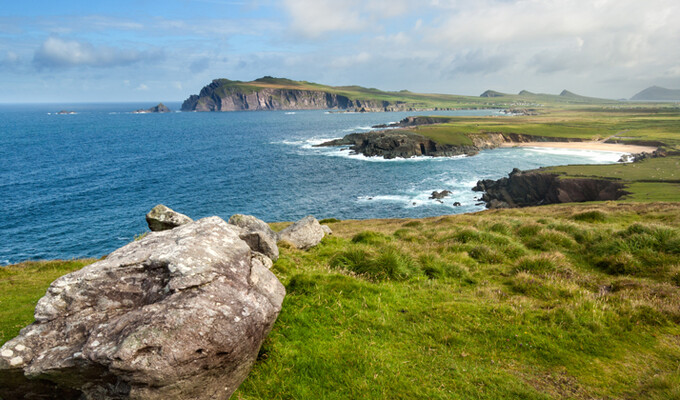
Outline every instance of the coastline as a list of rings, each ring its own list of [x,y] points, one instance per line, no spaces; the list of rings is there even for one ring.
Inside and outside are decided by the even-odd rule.
[[[504,143],[498,146],[502,148],[517,147],[531,147],[554,148],[585,150],[621,152],[630,153],[639,153],[646,152],[650,153],[658,149],[656,147],[627,144],[607,143],[596,141],[582,141],[578,142],[538,142]]]

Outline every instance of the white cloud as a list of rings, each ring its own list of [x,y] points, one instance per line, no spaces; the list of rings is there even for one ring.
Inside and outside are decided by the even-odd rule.
[[[135,89],[135,90],[140,91],[148,91],[149,89],[149,87],[145,84],[141,83],[143,84],[139,84]]]
[[[106,46],[96,47],[88,43],[71,40],[66,40],[53,36],[46,39],[35,52],[33,60],[35,66],[41,69],[61,68],[78,66],[101,67],[108,67],[130,65],[141,61],[162,58],[162,53],[158,52],[148,52],[136,50],[124,50]]]

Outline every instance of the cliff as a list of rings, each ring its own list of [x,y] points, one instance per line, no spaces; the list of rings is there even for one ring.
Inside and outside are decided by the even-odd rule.
[[[441,94],[414,93],[406,90],[386,91],[353,85],[349,86],[332,86],[304,81],[295,81],[288,79],[265,76],[248,82],[225,79],[215,79],[198,93],[188,97],[181,106],[182,111],[221,111],[334,109],[361,112],[436,110],[495,108],[500,106],[477,97]]]
[[[388,130],[349,134],[340,139],[330,141],[317,145],[317,147],[340,146],[348,146],[352,152],[370,157],[375,156],[381,156],[387,159],[400,158],[408,158],[420,156],[443,157],[448,157],[460,155],[474,155],[483,150],[498,148],[503,144],[512,143],[562,141],[579,141],[576,139],[533,136],[513,133],[487,132],[466,134],[461,142],[456,144],[439,142],[429,137],[407,129],[392,129]],[[378,127],[414,127],[445,122],[447,117],[407,117],[398,123],[387,126],[383,125]]]
[[[486,180],[478,181],[476,187],[472,190],[485,192],[481,199],[485,202],[488,208],[499,208],[522,207],[559,203],[616,200],[626,194],[623,183],[605,179],[577,178],[560,178],[559,174],[543,172],[539,170],[527,171],[523,172],[515,168],[508,177],[497,180]]]
[[[438,143],[427,137],[403,130],[389,130],[364,133],[353,133],[342,138],[320,144],[318,147],[335,146],[349,146],[350,150],[356,154],[362,154],[369,157],[380,156],[387,159],[400,158],[408,158],[416,156],[447,157],[461,155],[475,155],[480,149],[473,145],[451,145]]]
[[[427,108],[414,102],[395,100],[384,100],[377,98],[386,92],[356,87],[338,88],[277,78],[265,77],[251,82],[243,82],[224,79],[216,79],[202,89],[198,95],[192,95],[184,101],[181,107],[182,111],[231,111],[254,110],[292,110],[335,109],[350,110],[358,112],[381,111],[404,111]],[[364,98],[356,96],[364,91]],[[397,96],[390,91],[391,96]]]

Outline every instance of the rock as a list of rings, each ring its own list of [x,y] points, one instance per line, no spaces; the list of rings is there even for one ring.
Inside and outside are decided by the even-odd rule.
[[[558,174],[545,172],[540,170],[524,171],[515,168],[508,177],[497,180],[488,180],[478,181],[477,185],[473,190],[485,192],[482,198],[488,208],[505,208],[534,206],[546,204],[592,201],[599,201],[616,200],[627,193],[622,183],[612,180],[588,178],[577,178],[561,179]]]
[[[265,254],[274,261],[278,260],[279,254],[278,247],[276,243],[278,239],[278,235],[271,229],[267,223],[253,216],[240,214],[236,214],[231,216],[228,223],[240,227],[242,230],[240,237],[249,244],[252,250]]]
[[[324,231],[325,235],[332,235],[333,233],[331,228],[327,225],[321,225],[322,230]]]
[[[192,222],[192,219],[185,215],[177,212],[161,204],[159,204],[153,208],[150,212],[146,214],[146,220],[150,230],[153,231],[160,231],[172,229],[178,226]]]
[[[325,235],[325,232],[317,220],[312,216],[308,216],[296,222],[290,226],[279,232],[279,241],[286,241],[291,243],[297,248],[306,250],[319,244]]]
[[[235,214],[230,217],[228,222],[229,224],[238,226],[244,229],[245,231],[250,232],[260,231],[265,233],[272,238],[276,238],[277,234],[273,231],[267,223],[255,217],[250,215],[239,214]]]
[[[454,202],[453,205],[455,207],[459,207],[463,205],[459,202]]]
[[[168,113],[172,111],[166,106],[162,103],[160,103],[156,106],[152,107],[148,109],[140,109],[132,112],[132,113],[137,114],[158,113]]]
[[[260,231],[248,232],[242,230],[239,237],[247,243],[252,250],[263,254],[273,261],[277,260],[279,256],[279,250],[277,244],[277,240],[268,235],[264,232]]]
[[[35,322],[22,330],[19,336],[5,343],[0,350],[0,399],[148,399],[152,400],[193,399],[227,399],[245,378],[256,359],[261,343],[276,321],[286,290],[262,261],[267,257],[252,253],[247,244],[239,238],[240,230],[217,217],[210,217],[161,232],[154,232],[111,253],[107,258],[55,280],[35,308]]]
[[[450,195],[452,192],[448,190],[444,190],[440,192],[436,191],[433,191],[430,196],[429,199],[442,199]]]
[[[391,130],[349,134],[342,138],[322,143],[314,147],[343,146],[348,146],[354,154],[362,154],[368,157],[380,156],[386,159],[403,158],[409,158],[419,156],[444,157],[463,155],[473,155],[478,153],[479,147],[472,145],[459,145],[441,144],[427,137],[402,129],[391,129]]]

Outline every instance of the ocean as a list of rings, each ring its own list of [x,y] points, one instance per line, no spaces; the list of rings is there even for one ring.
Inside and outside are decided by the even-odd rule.
[[[354,132],[367,132],[373,125],[391,123],[412,115],[492,115],[509,119],[492,110],[431,112],[339,113],[325,111],[132,114],[133,109],[148,108],[151,104],[0,105],[0,266],[25,260],[100,257],[125,244],[147,229],[144,215],[159,202],[195,219],[215,215],[227,219],[235,213],[251,214],[266,221],[292,221],[311,214],[320,219],[416,218],[484,210],[477,199],[481,195],[470,190],[479,179],[497,179],[507,175],[513,168],[528,169],[551,165],[616,162],[623,153],[542,148],[509,148],[484,151],[474,157],[428,158],[389,160],[353,155],[340,148],[318,148],[313,145]],[[442,203],[428,199],[432,191],[453,191]],[[166,103],[172,110],[178,110],[181,103]],[[63,109],[77,112],[70,115],[56,114]]]

